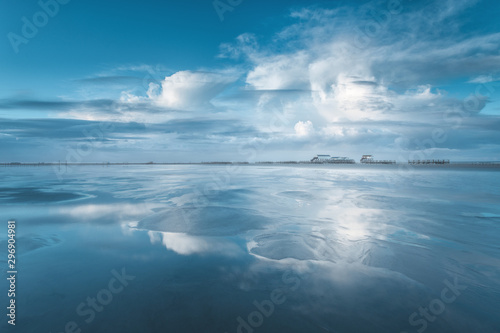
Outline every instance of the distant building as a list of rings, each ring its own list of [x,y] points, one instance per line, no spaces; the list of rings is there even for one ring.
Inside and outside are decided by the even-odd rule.
[[[323,163],[330,159],[331,158],[330,155],[317,155],[310,161],[312,162],[319,163]]]
[[[350,159],[347,157],[332,157],[329,155],[318,155],[311,159],[312,164],[313,163],[330,163],[349,164],[355,164],[354,160]]]
[[[350,160],[348,157],[331,157],[330,160],[333,161],[340,161],[338,162]]]
[[[363,155],[360,161],[363,164],[396,164],[396,161],[392,160],[374,160],[373,156],[371,155]]]
[[[373,156],[374,155],[363,155],[360,161],[362,163],[369,163],[374,161]]]

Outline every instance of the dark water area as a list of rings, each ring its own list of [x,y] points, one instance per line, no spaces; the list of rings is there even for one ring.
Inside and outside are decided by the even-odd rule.
[[[500,171],[496,169],[417,168],[405,171],[394,167],[306,166],[222,166],[180,165],[174,166],[73,167],[60,180],[51,168],[2,168],[0,184],[0,218],[4,226],[0,231],[0,263],[5,277],[7,269],[7,221],[15,218],[17,229],[16,327],[6,324],[8,282],[3,277],[0,288],[3,311],[0,332],[198,332],[500,332]]]

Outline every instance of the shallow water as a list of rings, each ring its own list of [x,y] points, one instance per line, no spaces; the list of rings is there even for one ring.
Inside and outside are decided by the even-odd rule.
[[[424,168],[409,171],[395,167],[323,166],[181,166],[72,167],[61,182],[51,167],[0,169],[0,220],[17,220],[18,268],[16,332],[62,332],[79,329],[83,332],[427,332],[499,332],[498,309],[500,305],[500,172],[495,170]],[[0,231],[0,248],[7,248],[7,223]],[[116,275],[124,273],[130,277],[119,289]],[[3,279],[0,289],[5,304],[8,285]],[[5,273],[7,253],[4,249],[0,262]],[[10,328],[4,318],[0,324],[0,332]],[[98,298],[94,309],[88,299]]]

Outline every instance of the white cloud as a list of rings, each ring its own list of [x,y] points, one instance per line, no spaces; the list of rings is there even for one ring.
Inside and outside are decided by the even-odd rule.
[[[201,107],[206,107],[210,105],[210,101],[223,91],[230,84],[236,81],[235,77],[230,75],[224,74],[205,72],[181,71],[165,78],[161,85],[161,92],[157,88],[150,90],[150,97],[159,105],[171,108],[192,110]]]
[[[294,129],[297,136],[301,137],[305,137],[311,135],[314,131],[314,127],[311,121],[305,121],[307,122],[300,121],[295,124]]]
[[[328,11],[317,7],[293,11],[290,16],[296,22],[284,28],[264,43],[251,33],[244,33],[237,37],[234,43],[223,43],[220,48],[219,61],[227,61],[227,70],[217,72],[179,71],[142,89],[142,95],[136,95],[135,91],[123,91],[120,102],[113,106],[122,119],[140,119],[141,108],[151,111],[147,118],[149,122],[159,122],[187,116],[182,110],[194,111],[186,114],[207,117],[207,111],[217,111],[218,119],[237,119],[257,130],[246,134],[238,126],[220,132],[188,136],[180,129],[176,132],[188,148],[200,147],[200,142],[218,143],[228,150],[243,145],[258,142],[262,152],[267,149],[281,152],[291,144],[304,149],[335,144],[340,149],[357,152],[356,147],[362,146],[363,150],[387,152],[393,150],[406,149],[412,145],[397,143],[424,139],[432,135],[433,128],[449,129],[457,123],[445,118],[451,113],[464,114],[465,89],[469,89],[475,103],[473,112],[465,112],[466,117],[475,117],[485,106],[489,100],[486,96],[477,96],[476,86],[464,85],[457,91],[464,96],[462,100],[437,87],[471,77],[470,83],[484,84],[498,80],[500,33],[472,32],[466,35],[461,32],[460,21],[453,19],[476,1],[455,0],[421,4],[405,2],[401,14],[391,14],[385,23],[379,25],[376,32],[368,35],[363,33],[367,25],[375,22],[369,10],[384,10],[382,2],[365,5],[360,8],[352,6]],[[481,135],[470,128],[461,138],[449,138],[442,146],[451,145],[462,140],[472,147],[483,139]],[[75,117],[87,116],[91,119],[103,119],[94,115],[95,110],[74,110]],[[487,120],[479,119],[479,130],[486,126]],[[493,91],[484,88],[479,92],[486,94]],[[112,111],[104,117],[116,117]],[[446,152],[437,146],[435,152]],[[149,72],[151,68],[139,67]],[[468,121],[460,121],[462,127]]]
[[[309,56],[303,51],[299,51],[291,55],[279,55],[259,60],[257,65],[248,73],[246,81],[253,89],[268,90],[304,89],[310,89],[308,73]]]
[[[471,83],[484,84],[499,81],[500,81],[500,77],[494,77],[491,75],[480,75],[468,81],[468,83]]]

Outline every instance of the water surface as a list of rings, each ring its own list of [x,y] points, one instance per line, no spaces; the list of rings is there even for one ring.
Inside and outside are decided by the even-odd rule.
[[[500,178],[497,170],[421,168],[410,171],[395,167],[323,166],[181,166],[73,167],[59,180],[51,168],[1,168],[0,220],[16,219],[18,229],[18,312],[16,332],[64,332],[66,324],[73,322],[84,332],[416,332],[499,332],[498,310],[500,303]],[[106,299],[109,284],[117,272],[133,277],[121,291]],[[87,300],[99,297],[107,303],[91,310]],[[6,248],[7,223],[0,231],[0,248]],[[0,324],[1,331],[13,329],[3,320]],[[1,265],[6,268],[6,251],[2,252]],[[8,290],[4,280],[0,288]],[[458,287],[453,294],[450,285]]]

